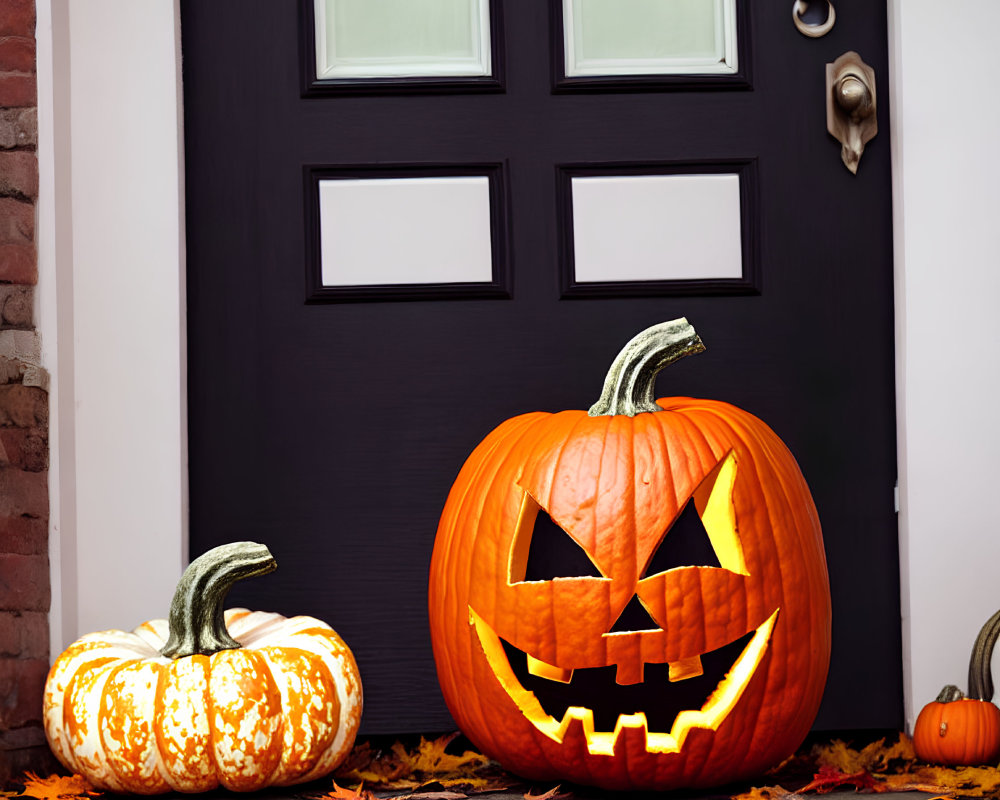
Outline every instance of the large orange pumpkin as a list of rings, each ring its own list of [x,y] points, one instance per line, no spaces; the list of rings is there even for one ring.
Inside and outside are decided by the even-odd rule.
[[[264,545],[244,541],[213,549],[194,561],[181,577],[168,620],[146,621],[132,633],[114,630],[85,635],[62,653],[51,668],[44,693],[44,725],[52,750],[66,768],[83,775],[96,788],[139,794],[206,791],[220,786],[239,791],[294,784],[323,776],[336,767],[350,751],[359,725],[362,703],[360,676],[351,651],[329,625],[315,618],[233,609],[222,611],[223,600],[234,580],[273,571],[276,562]]]
[[[795,750],[809,730],[823,693],[831,644],[830,595],[820,524],[811,496],[795,460],[777,436],[759,419],[725,402],[678,397],[654,400],[655,373],[672,361],[705,348],[684,319],[652,327],[628,343],[611,368],[600,400],[587,412],[529,413],[501,423],[471,454],[452,487],[439,524],[430,570],[429,613],[438,677],[450,711],[467,737],[506,768],[530,778],[567,780],[614,789],[664,789],[715,785],[758,774]],[[549,521],[595,571],[586,575],[570,562],[550,579],[528,579],[533,536]],[[700,521],[714,560],[659,569],[656,552],[670,541],[676,522],[694,513]],[[645,624],[615,625],[624,611],[638,603],[650,619]],[[689,685],[701,688],[699,698],[675,705],[669,698]]]

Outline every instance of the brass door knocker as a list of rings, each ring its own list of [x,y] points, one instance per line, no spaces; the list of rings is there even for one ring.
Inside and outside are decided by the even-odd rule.
[[[828,11],[826,20],[819,24],[808,23],[803,20],[803,16],[809,8],[809,0],[795,0],[792,11],[793,21],[800,33],[811,38],[818,38],[824,36],[833,28],[836,18],[836,12],[830,0],[826,0]]]

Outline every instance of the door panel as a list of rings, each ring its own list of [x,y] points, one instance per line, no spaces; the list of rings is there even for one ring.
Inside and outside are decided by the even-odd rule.
[[[299,12],[293,0],[182,0],[187,188],[191,553],[237,538],[267,542],[281,565],[277,573],[233,590],[233,604],[326,618],[358,655],[366,692],[364,732],[436,731],[454,727],[437,688],[426,620],[426,578],[438,516],[462,461],[489,430],[515,413],[590,407],[619,348],[643,327],[682,315],[694,322],[709,351],[671,367],[659,380],[660,393],[719,397],[768,421],[795,454],[812,489],[824,530],[834,602],[834,647],[827,693],[815,726],[826,729],[898,727],[902,720],[898,568],[893,492],[895,477],[891,226],[885,7],[860,0],[841,0],[835,30],[815,41],[797,33],[785,3],[746,3],[752,88],[650,89],[553,92],[551,9],[539,0],[511,0],[503,4],[503,92],[302,96]],[[307,303],[310,236],[306,183],[309,170],[416,165],[457,167],[501,165],[509,256],[509,296],[446,298],[401,292],[396,298]],[[627,296],[564,293],[560,184],[568,169],[675,164],[752,164],[756,189],[749,197],[756,271],[751,289],[715,294],[652,282]],[[856,177],[840,162],[840,146],[825,130],[824,65],[853,48],[877,71],[881,135],[868,144]]]

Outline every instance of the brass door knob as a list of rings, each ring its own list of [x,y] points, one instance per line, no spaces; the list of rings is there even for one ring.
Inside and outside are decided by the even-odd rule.
[[[864,62],[856,52],[850,50],[826,66],[827,106],[827,129],[842,144],[841,155],[843,162],[851,172],[856,174],[865,145],[877,134],[875,78],[874,70]]]

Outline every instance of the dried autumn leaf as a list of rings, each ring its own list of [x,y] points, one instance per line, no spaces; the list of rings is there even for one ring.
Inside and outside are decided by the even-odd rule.
[[[411,753],[399,743],[394,744],[392,749],[403,762],[408,764],[412,772],[428,775],[449,774],[459,772],[469,772],[489,764],[489,758],[470,749],[459,755],[453,755],[445,752],[447,747],[460,733],[456,732],[433,740],[428,740],[422,737],[416,751]]]
[[[922,766],[910,772],[885,777],[886,783],[893,787],[893,791],[907,791],[902,786],[909,784],[922,786],[921,791],[959,794],[965,797],[987,797],[994,798],[1000,796],[1000,770],[992,767],[956,767]]]
[[[892,762],[915,762],[917,758],[913,743],[912,738],[904,734],[900,733],[896,742],[880,751],[872,765],[874,770],[878,772],[886,771]]]
[[[897,741],[887,746],[883,738],[869,744],[860,750],[855,750],[839,739],[825,745],[818,745],[813,748],[812,755],[818,766],[835,768],[841,772],[849,774],[865,771],[874,772],[882,772],[887,770],[891,761],[914,761],[916,757],[911,740],[901,733]]]
[[[799,790],[800,793],[810,792],[825,793],[831,791],[837,787],[845,785],[853,786],[856,790],[864,792],[875,792],[879,791],[877,784],[871,773],[864,769],[851,773],[846,773],[835,767],[824,764],[811,782]]]
[[[434,790],[453,791],[469,794],[508,789],[517,782],[485,756],[475,751],[467,750],[459,755],[446,752],[446,748],[459,736],[458,732],[435,739],[421,738],[418,745],[411,749],[397,741],[387,750],[376,750],[367,742],[358,745],[344,764],[334,774],[341,783],[355,784],[359,782],[379,790],[402,790],[425,795],[428,784],[433,784]]]
[[[410,764],[400,759],[395,752],[375,751],[367,741],[355,747],[346,761],[335,771],[335,777],[346,783],[352,784],[363,783],[385,789],[416,789],[422,782],[413,778]]]
[[[779,786],[763,787],[752,788],[747,792],[733,796],[731,800],[806,800],[803,796],[794,792],[790,792]]]
[[[555,787],[541,794],[537,795],[533,794],[530,790],[523,795],[524,800],[557,800],[557,798],[567,798],[571,796],[569,792],[559,793],[560,785],[556,785]]]
[[[351,773],[337,773],[337,776],[346,782],[352,783],[357,782],[365,783],[381,790],[414,790],[419,788],[423,782],[412,778],[404,777],[405,771],[400,772],[393,778],[393,772],[377,768],[373,770],[357,770]]]
[[[24,791],[14,796],[36,798],[40,800],[58,800],[62,798],[70,798],[101,795],[102,793],[93,789],[83,776],[79,775],[65,776],[51,775],[46,778],[41,777],[34,773],[29,772],[25,774],[26,779]]]
[[[336,775],[351,773],[357,770],[367,768],[379,755],[374,751],[370,742],[366,741],[362,741],[355,744],[344,761],[337,767]]]
[[[459,790],[467,794],[480,793],[507,789],[514,785],[513,781],[500,779],[499,777],[459,776],[447,778],[440,778],[436,781],[444,788]]]
[[[377,800],[374,794],[370,791],[364,789],[362,784],[355,789],[339,786],[334,779],[333,784],[333,790],[318,797],[324,800]]]

